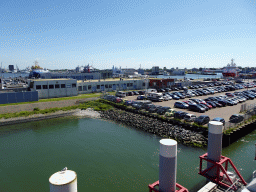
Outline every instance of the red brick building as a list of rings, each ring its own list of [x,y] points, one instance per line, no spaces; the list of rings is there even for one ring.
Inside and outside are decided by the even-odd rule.
[[[174,79],[161,79],[155,78],[153,79],[149,79],[149,87],[152,88],[165,88],[169,87],[174,84]]]

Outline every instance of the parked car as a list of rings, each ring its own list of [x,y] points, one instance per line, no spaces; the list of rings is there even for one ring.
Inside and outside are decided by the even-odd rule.
[[[173,117],[176,112],[174,109],[169,109],[165,112],[165,116],[169,117]]]
[[[209,116],[205,115],[201,115],[203,116],[198,116],[200,117],[196,118],[194,122],[200,125],[203,125],[209,123],[210,119]]]
[[[145,106],[144,104],[142,108],[148,111],[153,105],[154,107],[154,104],[145,104]]]
[[[168,111],[167,110],[172,109],[169,107],[162,107],[158,109],[157,112],[160,116],[161,115],[166,114],[164,113]]]
[[[126,97],[126,93],[122,91],[118,91],[116,94],[117,97]]]
[[[114,101],[116,97],[113,95],[107,95],[105,98],[106,100],[114,102]]]
[[[133,96],[135,94],[131,91],[125,93],[127,94],[125,95],[129,96]]]
[[[191,122],[195,120],[196,119],[196,115],[192,114],[187,114],[184,116],[184,120],[187,121]]]
[[[232,115],[229,119],[229,121],[232,123],[238,123],[244,120],[244,117],[242,115],[238,114],[236,114]]]
[[[210,121],[217,121],[223,123],[223,126],[225,126],[225,122],[224,118],[218,117],[215,118]]]
[[[123,102],[123,101],[120,97],[116,97],[114,100],[114,102],[119,103]]]
[[[128,105],[132,105],[133,101],[132,100],[128,100],[124,102],[124,104],[130,106]]]
[[[230,97],[234,97],[235,95],[231,93],[227,92],[229,93],[225,93],[226,96]]]
[[[189,105],[183,102],[175,102],[174,105],[174,107],[183,109],[187,109],[189,106]]]
[[[188,106],[190,107],[188,109],[192,111],[204,113],[206,111],[205,108],[202,107],[196,104],[192,104]]]
[[[187,113],[188,112],[178,111],[174,114],[174,118],[183,119],[186,114],[189,114]]]
[[[179,100],[181,98],[179,97],[178,96],[174,94],[170,94],[171,97],[175,100]]]
[[[163,106],[155,105],[153,105],[147,110],[151,113],[156,113],[159,108]]]
[[[213,107],[211,108],[216,108],[217,107],[215,103],[211,101],[207,101],[209,102],[205,102]]]
[[[196,104],[198,105],[205,109],[205,111],[208,111],[209,109],[206,105],[202,104]]]
[[[144,95],[139,95],[137,98],[137,100],[142,100],[146,99],[146,96]]]

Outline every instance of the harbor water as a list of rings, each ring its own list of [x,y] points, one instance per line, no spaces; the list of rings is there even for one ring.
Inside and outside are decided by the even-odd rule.
[[[189,79],[206,79],[210,78],[208,79],[219,78],[223,78],[223,77],[222,73],[216,73],[216,75],[209,75],[193,74],[178,75],[174,76],[167,76],[161,75],[155,76],[151,76],[149,77],[165,78],[169,78],[184,79],[184,78]]]
[[[44,191],[49,191],[49,177],[54,173],[66,167],[76,172],[78,176],[78,191],[94,191],[101,192],[105,191],[140,192],[144,192],[148,191],[148,184],[152,183],[158,180],[159,153],[159,141],[161,138],[152,134],[146,133],[124,125],[98,119],[66,117],[64,118],[54,119],[9,126],[1,127],[0,134],[0,147],[1,151],[0,162],[0,181],[1,191],[9,192],[27,191],[25,192]],[[195,191],[205,183],[205,179],[198,175],[199,160],[199,156],[205,153],[207,149],[195,148],[184,146],[178,143],[178,153],[177,182],[190,190],[188,191]],[[250,134],[228,147],[223,149],[223,155],[230,157],[246,180],[250,180],[252,172],[256,169],[256,162],[254,162],[256,130]]]

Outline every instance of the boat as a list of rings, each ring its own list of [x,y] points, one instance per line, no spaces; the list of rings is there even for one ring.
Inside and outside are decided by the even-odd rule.
[[[222,73],[224,77],[238,77],[239,71],[239,70],[235,63],[234,64],[234,60],[232,57],[231,62],[231,64],[229,64],[225,67],[223,68]]]
[[[216,75],[216,73],[208,69],[204,68],[204,70],[203,68],[201,74],[204,75]]]
[[[169,76],[171,74],[169,72],[165,71],[163,73],[164,76]]]

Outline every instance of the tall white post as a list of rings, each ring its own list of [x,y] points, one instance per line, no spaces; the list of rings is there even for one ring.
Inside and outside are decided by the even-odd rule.
[[[216,121],[210,121],[208,127],[208,159],[209,159],[215,162],[219,162],[221,157],[222,149],[222,139],[223,127],[223,123]],[[217,168],[215,167],[208,172],[208,176],[212,177],[216,177],[217,175]],[[213,164],[209,162],[207,162],[207,168],[209,168],[213,166]]]
[[[159,188],[160,192],[175,192],[176,190],[176,182],[177,162],[177,143],[175,140],[169,139],[163,139],[161,140],[160,141],[160,145],[159,164]]]
[[[50,192],[77,192],[77,175],[74,171],[70,170],[67,170],[67,168],[62,169],[64,170],[55,173],[49,178],[50,188]]]

